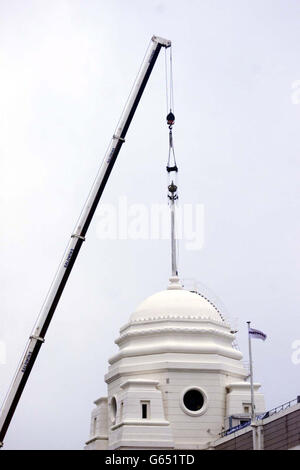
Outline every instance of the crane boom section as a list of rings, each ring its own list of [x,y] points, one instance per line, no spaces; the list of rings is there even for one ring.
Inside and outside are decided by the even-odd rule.
[[[0,420],[0,448],[3,444],[4,438],[35,361],[45,337],[48,328],[67,281],[77,257],[98,204],[123,143],[127,132],[153,68],[162,46],[166,48],[171,46],[171,42],[153,35],[152,42],[131,94],[104,158],[104,159],[74,230],[47,296],[32,334],[29,340],[17,371],[15,375],[1,411]]]

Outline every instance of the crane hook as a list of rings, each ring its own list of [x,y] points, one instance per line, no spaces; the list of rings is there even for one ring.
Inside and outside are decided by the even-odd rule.
[[[171,112],[167,115],[166,119],[170,129],[171,129],[171,125],[172,127],[175,122],[175,118],[174,114],[170,111]]]

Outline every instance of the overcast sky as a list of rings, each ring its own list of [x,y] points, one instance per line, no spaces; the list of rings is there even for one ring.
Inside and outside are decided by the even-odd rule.
[[[253,341],[255,380],[262,384],[267,410],[299,395],[299,365],[292,360],[293,346],[299,339],[299,257],[300,47],[300,4],[298,0],[191,0],[183,1],[135,0],[0,0],[0,112],[1,280],[0,351],[6,348],[6,363],[0,365],[0,397],[2,401],[74,226],[121,113],[151,36],[157,34],[173,41],[175,121],[174,135],[179,172],[180,204],[202,205],[204,209],[204,244],[201,250],[190,250],[183,239],[180,243],[179,273],[182,279],[193,278],[206,286],[225,304],[228,317],[238,328],[237,342],[248,361],[246,320],[269,335],[267,341]],[[120,329],[143,298],[167,287],[170,270],[169,240],[100,240],[98,231],[100,215],[98,208],[83,247],[62,297],[6,438],[6,449],[81,449],[89,436],[90,414],[95,399],[107,393],[104,381],[108,358],[118,350],[114,342]],[[131,204],[163,204],[166,200],[166,177],[167,143],[164,54],[159,58],[103,196],[103,202],[117,208],[121,197]]]

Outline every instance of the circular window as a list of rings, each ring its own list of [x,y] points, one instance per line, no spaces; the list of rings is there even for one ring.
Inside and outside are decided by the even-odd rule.
[[[207,405],[207,399],[206,395],[203,390],[198,387],[190,387],[183,391],[181,398],[181,406],[184,412],[193,416],[198,416],[202,414],[206,411]]]
[[[190,389],[192,390],[189,390],[184,394],[183,401],[186,408],[191,411],[199,411],[203,406],[204,402],[204,398],[202,394],[199,390],[194,389]]]
[[[110,402],[110,410],[111,420],[114,425],[116,421],[117,409],[117,402],[115,397],[113,396]]]

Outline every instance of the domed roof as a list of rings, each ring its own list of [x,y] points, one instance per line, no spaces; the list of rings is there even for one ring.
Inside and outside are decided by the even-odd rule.
[[[207,300],[207,299],[196,293],[185,290],[181,288],[171,288],[157,293],[147,298],[141,303],[139,305],[134,313],[130,316],[130,321],[153,320],[164,317],[183,317],[206,318],[220,322],[222,320],[220,314],[214,305]]]

